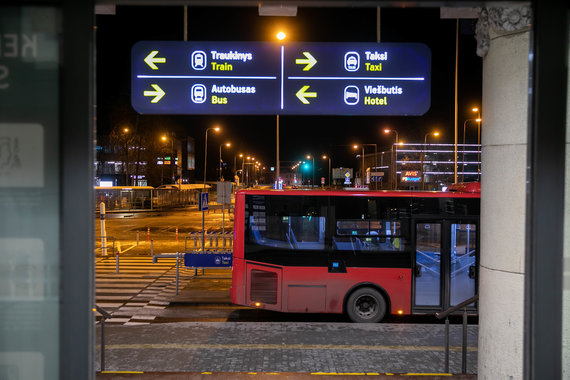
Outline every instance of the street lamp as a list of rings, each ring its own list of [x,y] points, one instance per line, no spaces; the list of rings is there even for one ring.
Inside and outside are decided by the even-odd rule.
[[[479,154],[481,142],[481,120],[482,122],[480,110],[476,107],[475,106],[472,110],[473,112],[477,112],[477,119],[474,120],[477,122],[478,130],[478,151],[477,155],[478,169],[478,176],[480,173],[480,154]],[[480,179],[479,175],[478,177],[478,181]]]
[[[365,166],[364,159],[364,145],[362,145],[362,164],[361,177],[362,179],[361,186],[364,186],[364,164]],[[359,145],[354,144],[353,147],[354,149],[358,149]]]
[[[329,170],[328,174],[329,186],[330,187],[332,188],[331,175],[331,157],[326,155],[323,155],[322,158],[326,160],[328,159],[328,166]]]
[[[237,152],[234,156],[233,171],[234,169],[234,177],[237,176],[238,172],[236,164],[236,159],[238,155]],[[243,169],[243,156],[245,156],[241,153],[240,152],[239,157],[242,158],[242,171]],[[243,172],[242,173],[243,175]]]
[[[393,169],[393,189],[397,189],[397,145],[399,140],[398,133],[395,129],[391,129],[387,128],[383,130],[385,134],[388,134],[393,132],[395,135],[395,141],[393,145],[392,143],[392,157],[391,162]]]
[[[308,159],[312,159],[312,177],[311,188],[313,188],[314,184],[314,156],[310,155],[307,155],[306,158]]]
[[[479,125],[480,127],[481,118],[477,118],[475,119],[468,119],[464,122],[463,139],[463,156],[462,163],[463,161],[462,167],[463,165],[462,172],[462,182],[464,182],[465,161],[465,145],[466,141],[465,137],[466,131],[466,126],[469,121],[476,121],[478,124],[478,144],[477,149],[479,152],[479,142],[480,130]],[[479,162],[479,153],[478,152],[477,158],[477,162]],[[473,111],[477,111],[477,108],[474,108]],[[479,169],[479,163],[478,164],[477,163]]]
[[[280,188],[280,157],[279,144],[280,146],[279,139],[279,113],[277,113],[276,118],[276,176],[274,184],[275,188],[278,189]],[[286,37],[286,32],[280,31],[276,34],[276,38],[281,42],[281,57],[284,53],[284,47],[283,42]],[[281,109],[283,109],[283,100],[281,100]]]
[[[231,145],[230,141],[225,144],[220,144],[219,147],[219,180],[221,181],[223,180],[222,171],[222,163],[223,165],[222,157],[222,153],[221,155],[222,150],[222,146],[224,145],[229,148]]]
[[[129,151],[128,142],[128,138],[127,134],[129,133],[129,128],[124,128],[123,130],[125,145],[125,159],[123,163],[123,168],[125,172],[125,185],[129,187],[128,161],[128,149]]]
[[[171,150],[171,156],[170,160],[171,166],[171,181],[174,185],[175,181],[175,169],[176,165],[175,163],[175,159],[174,144],[173,146],[174,140],[174,133],[170,132]],[[165,143],[168,139],[167,135],[163,135],[161,138]],[[163,163],[164,165],[164,161],[163,159]]]
[[[424,140],[424,144],[421,157],[421,174],[422,190],[426,189],[425,188],[424,162],[425,158],[425,153],[427,142],[427,138],[430,134],[436,137],[439,136],[439,132],[435,131],[437,132],[430,132],[425,134]]]
[[[210,127],[212,128],[207,128],[205,134],[205,152],[204,171],[204,175],[203,184],[205,189],[206,182],[206,178],[207,162],[207,143],[208,131],[213,130],[217,132],[221,130],[220,129],[219,127]]]

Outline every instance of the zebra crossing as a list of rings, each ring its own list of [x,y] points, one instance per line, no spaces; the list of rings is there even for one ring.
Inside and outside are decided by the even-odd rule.
[[[119,274],[116,273],[116,257],[96,257],[96,304],[111,314],[112,318],[105,320],[106,323],[129,325],[148,324],[155,320],[168,305],[176,293],[176,258],[171,258],[160,259],[157,263],[153,263],[152,257],[146,256],[121,257],[119,261]],[[192,278],[194,270],[188,270],[182,264],[179,268],[179,277],[180,281]],[[101,315],[97,312],[97,321],[101,320]]]

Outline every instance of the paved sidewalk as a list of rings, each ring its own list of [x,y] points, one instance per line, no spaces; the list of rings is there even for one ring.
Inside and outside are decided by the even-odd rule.
[[[393,324],[311,323],[184,322],[138,326],[106,326],[105,370],[116,371],[219,373],[292,373],[325,374],[354,373],[366,374],[391,373],[444,373],[444,325]],[[450,329],[451,337],[450,372],[461,373],[461,325],[452,325]],[[477,326],[468,326],[467,373],[474,374],[477,367]],[[96,364],[96,369],[100,370],[100,350],[98,345]],[[97,340],[101,337],[97,326]]]

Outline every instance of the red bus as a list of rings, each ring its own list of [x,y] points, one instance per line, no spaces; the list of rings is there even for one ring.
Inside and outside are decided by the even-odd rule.
[[[378,322],[387,314],[424,314],[437,312],[458,304],[476,294],[478,283],[480,192],[345,191],[293,190],[286,191],[264,190],[243,190],[236,193],[234,242],[231,299],[236,304],[284,312],[307,313],[346,313],[353,322]],[[470,305],[470,312],[476,312],[476,305]]]

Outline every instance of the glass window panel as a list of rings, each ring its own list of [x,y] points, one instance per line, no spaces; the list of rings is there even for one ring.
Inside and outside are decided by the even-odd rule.
[[[433,223],[420,223],[416,225],[416,265],[415,288],[415,303],[419,306],[440,306],[440,300],[441,259],[441,225]]]
[[[451,245],[450,250],[451,254],[450,265],[450,305],[456,305],[475,295],[476,262],[476,254],[477,230],[475,224],[451,224]]]
[[[59,321],[60,295],[60,188],[60,132],[59,97],[61,42],[62,33],[60,8],[48,6],[0,6],[0,178],[0,379],[60,379],[59,367],[60,337]]]

